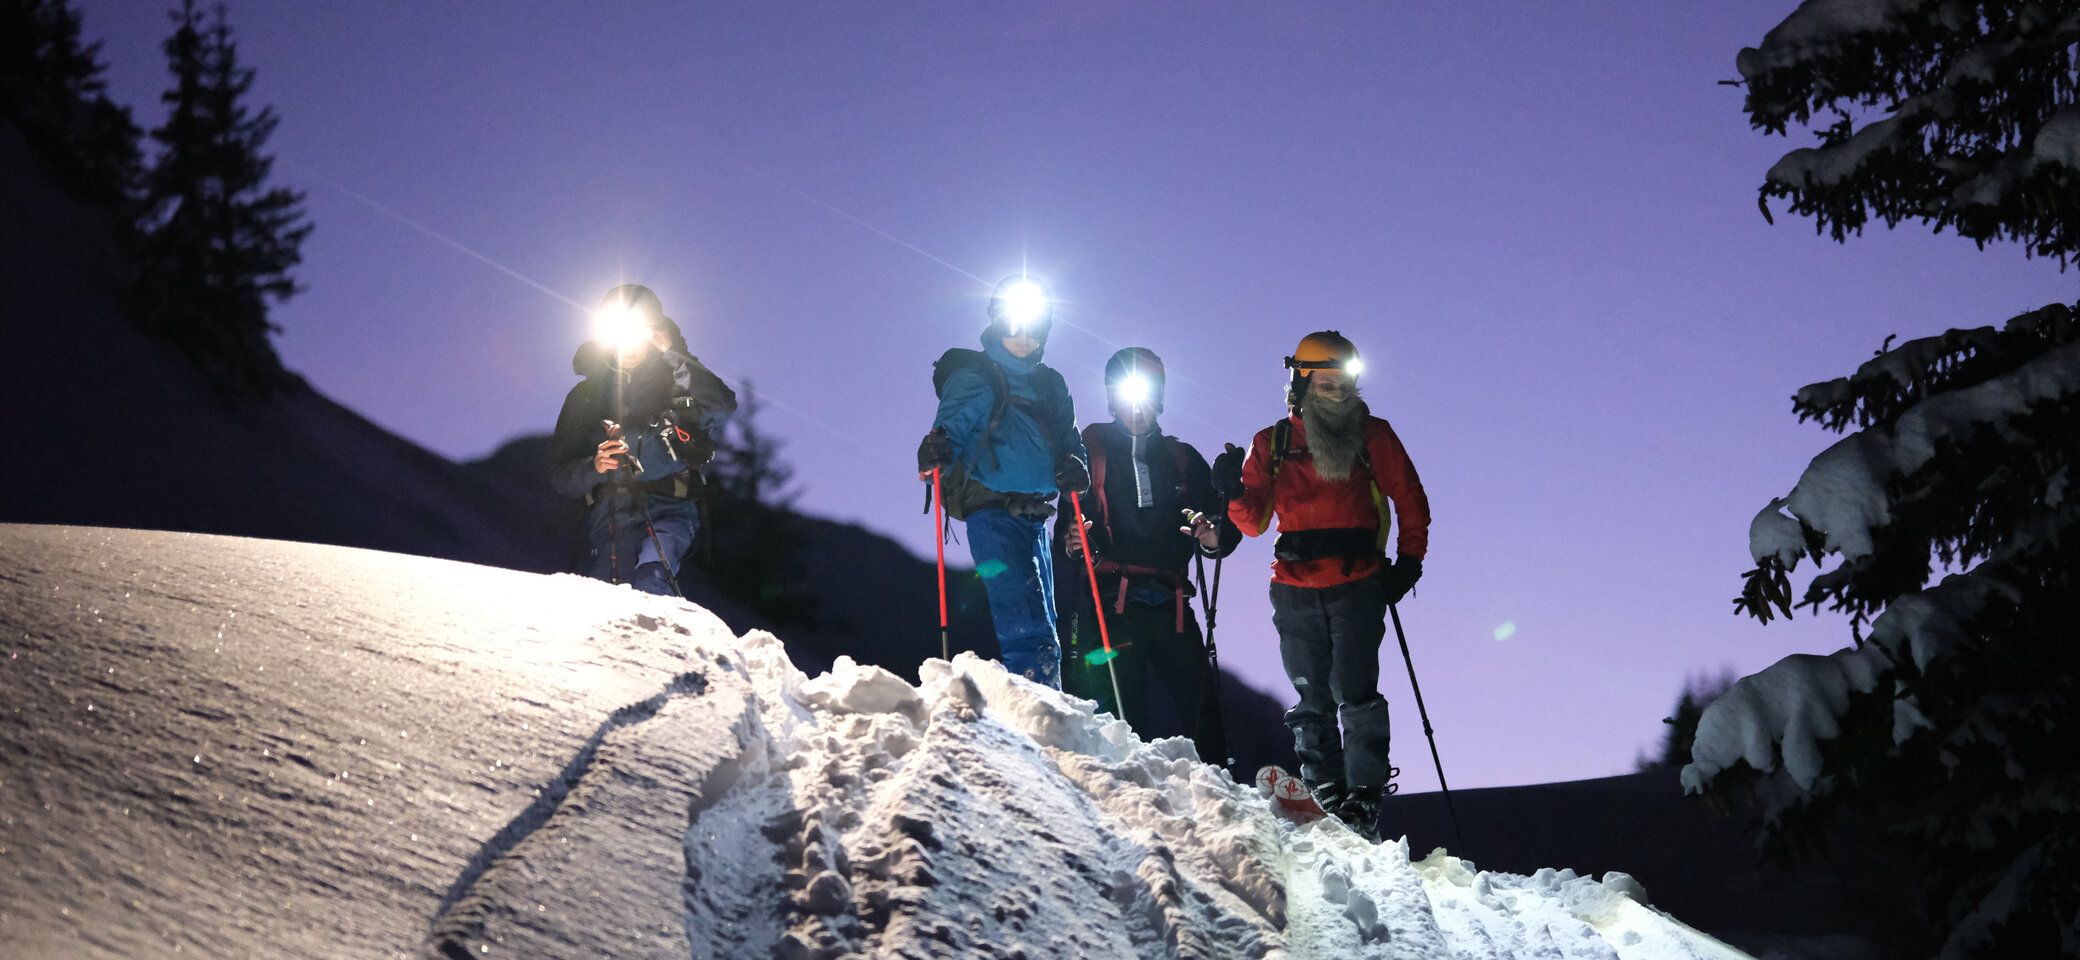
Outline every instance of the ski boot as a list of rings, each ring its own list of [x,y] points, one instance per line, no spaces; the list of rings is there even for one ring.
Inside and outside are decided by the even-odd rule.
[[[1314,799],[1328,815],[1335,816],[1341,805],[1348,798],[1348,789],[1342,781],[1332,780],[1315,781],[1311,780],[1303,780]]]
[[[1337,805],[1330,809],[1332,814],[1354,832],[1371,844],[1376,844],[1381,840],[1378,828],[1381,801],[1379,789],[1355,788],[1343,797]]]
[[[636,590],[650,594],[662,596],[675,596],[676,594],[670,571],[665,563],[657,561],[650,561],[639,566],[630,581]]]

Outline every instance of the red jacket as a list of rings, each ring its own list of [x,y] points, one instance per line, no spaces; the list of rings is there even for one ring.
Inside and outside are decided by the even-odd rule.
[[[1271,528],[1273,512],[1280,532],[1340,528],[1380,529],[1386,504],[1374,500],[1374,482],[1380,496],[1391,502],[1397,535],[1396,552],[1421,558],[1426,553],[1430,515],[1427,497],[1412,462],[1387,420],[1368,416],[1364,428],[1371,471],[1362,463],[1354,466],[1349,477],[1339,482],[1320,479],[1306,447],[1305,428],[1299,415],[1288,417],[1290,434],[1273,483],[1269,459],[1276,425],[1256,434],[1243,467],[1244,495],[1229,504],[1229,517],[1247,536],[1261,535]],[[1341,558],[1328,557],[1303,561],[1274,561],[1273,581],[1318,589],[1375,575],[1380,560],[1366,556],[1349,565]]]

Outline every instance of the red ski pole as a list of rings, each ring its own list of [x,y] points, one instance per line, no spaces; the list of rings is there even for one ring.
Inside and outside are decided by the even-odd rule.
[[[940,468],[935,466],[932,471],[933,494],[939,602],[939,612],[942,646],[942,659],[950,660],[950,648],[948,636],[948,613],[944,551],[945,533],[940,477]]]
[[[1115,655],[1109,643],[1109,633],[1103,613],[1103,603],[1096,577],[1079,495],[1071,491],[1070,496],[1074,509],[1077,531],[1093,597],[1093,611],[1098,623],[1108,672],[1115,699],[1114,704],[1123,720],[1124,707],[1113,662]]]

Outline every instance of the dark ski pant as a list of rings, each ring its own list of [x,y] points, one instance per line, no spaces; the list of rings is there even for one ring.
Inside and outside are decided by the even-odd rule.
[[[1272,583],[1270,595],[1283,665],[1299,696],[1299,703],[1285,714],[1285,722],[1293,734],[1302,777],[1310,782],[1340,781],[1357,791],[1376,791],[1390,779],[1388,756],[1390,736],[1388,703],[1378,691],[1379,651],[1385,634],[1386,598],[1380,579],[1374,577],[1321,589]]]
[[[1106,608],[1106,624],[1116,656],[1109,665],[1116,672],[1123,706],[1114,704],[1108,664],[1091,664],[1087,658],[1104,650],[1097,622],[1086,606],[1071,616],[1063,665],[1064,690],[1077,696],[1097,701],[1100,709],[1125,720],[1145,737],[1149,729],[1147,686],[1151,673],[1160,678],[1202,761],[1224,767],[1229,753],[1218,710],[1216,678],[1209,664],[1201,631],[1192,610],[1185,610],[1182,633],[1177,630],[1177,612],[1172,604],[1150,605],[1129,599],[1122,614]]]
[[[627,493],[608,493],[595,502],[589,515],[589,576],[611,582],[629,583],[646,592],[669,596],[673,590],[658,568],[639,571],[640,565],[663,559],[675,575],[692,543],[699,524],[698,505],[694,500],[652,495],[647,498],[650,527],[646,527],[644,512]],[[649,538],[652,527],[656,531],[657,543]],[[661,558],[656,544],[660,542],[664,549]]]
[[[976,510],[965,519],[971,556],[986,590],[1004,667],[1010,672],[1059,690],[1061,658],[1055,635],[1056,627],[1051,544],[1043,518],[1020,518],[1002,509]]]

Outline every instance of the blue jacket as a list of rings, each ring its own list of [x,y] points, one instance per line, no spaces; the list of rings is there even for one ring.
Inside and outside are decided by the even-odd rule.
[[[1003,369],[1010,391],[1010,400],[989,439],[988,449],[976,449],[997,401],[991,377],[977,365],[961,369],[946,379],[933,427],[945,429],[952,442],[957,463],[965,465],[972,480],[999,493],[1056,494],[1054,463],[1061,453],[1071,453],[1087,463],[1087,454],[1075,424],[1073,401],[1059,373],[1040,362],[1044,347],[1024,359],[1013,357],[1002,345],[1001,339],[983,334],[983,352]]]

